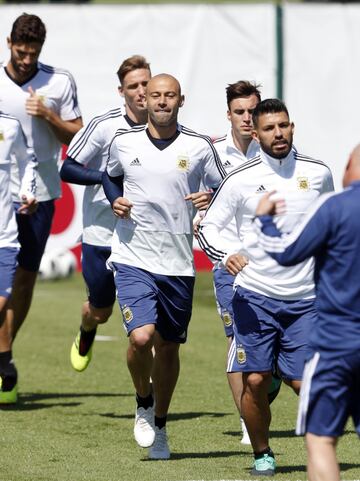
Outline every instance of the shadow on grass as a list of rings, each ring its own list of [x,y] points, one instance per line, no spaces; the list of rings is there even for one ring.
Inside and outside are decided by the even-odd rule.
[[[184,459],[203,459],[226,458],[234,456],[238,457],[241,456],[249,456],[249,453],[242,452],[236,451],[210,451],[202,453],[196,452],[172,453],[171,454],[171,459],[166,461],[166,462]],[[144,458],[140,461],[145,462],[157,462],[160,460],[153,460],[148,458]]]
[[[99,398],[124,397],[132,396],[132,394],[89,392],[83,393],[22,393],[19,397],[17,404],[13,405],[6,405],[0,406],[0,410],[13,411],[27,411],[57,407],[75,407],[80,405],[83,403],[78,401],[80,397],[81,399],[94,397]],[[47,401],[49,400],[59,400],[59,402],[40,402],[43,401]],[[70,399],[66,402],[60,402],[65,399]]]
[[[170,413],[167,417],[167,421],[178,421],[195,419],[204,417],[217,418],[221,418],[227,416],[232,415],[232,413],[207,412],[187,412],[185,413]],[[134,419],[134,413],[126,414],[104,413],[99,415],[101,416],[108,417],[118,419]]]

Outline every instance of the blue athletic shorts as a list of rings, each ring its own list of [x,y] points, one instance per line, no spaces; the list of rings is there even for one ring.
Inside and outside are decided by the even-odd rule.
[[[96,308],[103,308],[111,306],[114,304],[116,296],[114,278],[114,273],[108,269],[106,263],[111,253],[111,248],[107,247],[97,246],[84,243],[82,245],[82,273],[87,287],[88,299],[91,305]]]
[[[348,418],[352,417],[357,432],[360,437],[360,351],[347,354],[342,354],[332,358],[324,357],[321,353],[317,352],[307,361],[305,365],[301,390],[296,431],[297,435],[307,432],[320,436],[338,437],[342,435]]]
[[[191,317],[194,282],[194,277],[182,276],[169,276],[154,274],[139,268],[117,263],[113,263],[117,296],[122,313],[124,326],[128,336],[133,329],[149,324],[155,324],[157,330],[164,340],[180,343],[186,342],[188,325]]]
[[[233,287],[234,281],[234,276],[229,273],[224,269],[216,269],[213,273],[214,285],[214,289],[217,308],[219,314],[223,322],[224,330],[227,337],[233,337],[234,334],[233,329],[233,312],[232,301],[234,293]]]
[[[274,299],[237,286],[233,299],[234,321],[234,335],[236,342],[236,351],[234,360],[239,366],[239,370],[245,372],[259,372],[272,370],[275,356],[278,355],[277,366],[282,378],[290,380],[301,380],[305,361],[308,354],[308,340],[310,331],[317,317],[317,313],[314,304],[314,300],[303,300],[287,301]]]
[[[0,250],[0,296],[5,298],[9,298],[11,294],[15,274],[17,265],[17,259],[19,248],[3,247]]]
[[[28,271],[37,272],[40,266],[42,256],[44,252],[47,240],[50,234],[51,226],[55,210],[54,199],[49,201],[39,202],[36,212],[30,215],[20,214],[16,214],[18,229],[18,238],[21,246],[18,258],[18,262],[19,266]],[[15,209],[17,210],[20,204],[15,202]]]

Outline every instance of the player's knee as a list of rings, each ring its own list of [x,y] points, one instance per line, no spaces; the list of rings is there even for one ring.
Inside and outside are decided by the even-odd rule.
[[[243,378],[244,385],[244,389],[249,392],[258,392],[262,391],[267,392],[268,387],[271,381],[271,372],[256,372],[252,373],[244,373]]]
[[[153,345],[153,334],[154,334],[152,329],[148,329],[149,326],[143,326],[132,331],[129,337],[130,344],[133,349],[136,350],[146,351],[151,349]]]

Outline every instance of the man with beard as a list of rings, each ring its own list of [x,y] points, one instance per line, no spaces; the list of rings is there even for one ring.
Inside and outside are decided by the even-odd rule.
[[[333,190],[332,174],[324,163],[298,153],[292,149],[294,127],[284,103],[276,99],[268,99],[258,103],[253,112],[253,138],[260,143],[260,154],[246,162],[228,175],[215,195],[200,226],[199,237],[202,248],[214,262],[219,261],[236,277],[233,305],[235,327],[236,355],[239,368],[243,373],[242,413],[248,430],[255,457],[252,475],[274,475],[276,466],[274,455],[269,445],[269,430],[271,415],[267,393],[271,380],[271,371],[276,353],[278,355],[277,368],[283,380],[298,394],[306,355],[309,331],[316,316],[314,301],[313,261],[310,259],[291,268],[282,268],[258,246],[256,233],[253,228],[253,221],[260,194],[276,190],[287,200],[288,212],[279,221],[285,230],[290,231],[302,218],[313,201],[323,193]],[[235,217],[242,248],[240,252],[228,250],[218,233]]]

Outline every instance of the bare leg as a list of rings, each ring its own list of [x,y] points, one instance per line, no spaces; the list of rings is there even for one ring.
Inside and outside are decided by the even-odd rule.
[[[299,395],[301,386],[301,381],[299,380],[286,380],[285,378],[284,383],[286,384],[292,388],[296,395]]]
[[[16,271],[11,299],[7,310],[6,317],[10,331],[11,337],[13,342],[17,334],[29,311],[32,302],[33,292],[37,276],[37,272],[28,271],[18,266]],[[0,338],[2,338],[4,334],[0,328]]]
[[[180,370],[179,351],[179,344],[172,342],[163,340],[161,336],[156,331],[154,338],[155,355],[153,364],[152,377],[154,389],[155,405],[155,413],[157,417],[164,417],[167,415],[172,396],[177,382]]]
[[[87,301],[83,304],[82,311],[82,321],[81,325],[85,331],[90,331],[96,328],[100,324],[106,323],[109,318],[112,314],[113,306],[109,306],[104,308],[97,308],[93,306]]]
[[[337,438],[324,436],[318,436],[307,432],[306,437],[306,443],[308,455],[308,473],[309,481],[340,481],[340,472],[338,463],[336,457],[336,448]]]
[[[153,357],[152,350],[155,327],[153,324],[149,324],[135,329],[130,333],[129,340],[129,345],[127,353],[127,363],[133,382],[136,392],[142,397],[147,397],[151,392],[150,378],[153,364]]]
[[[243,378],[244,386],[241,405],[243,418],[244,418],[254,452],[261,452],[269,447],[269,430],[271,419],[271,415],[268,398],[268,391],[271,381],[271,372],[247,373],[243,373]]]
[[[11,339],[10,335],[9,324],[6,320],[6,316],[7,310],[8,299],[4,297],[0,296],[0,348],[0,352],[7,352],[11,350]]]

